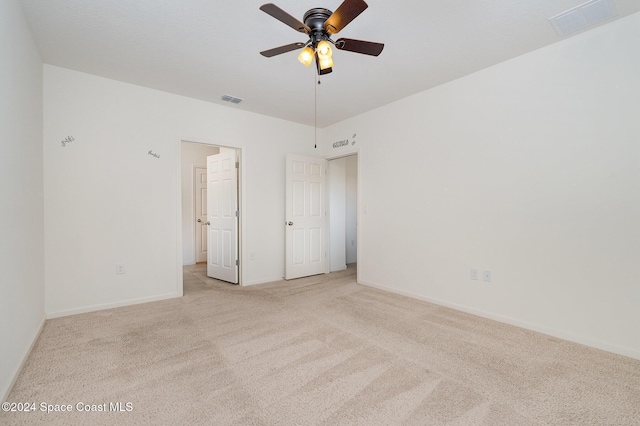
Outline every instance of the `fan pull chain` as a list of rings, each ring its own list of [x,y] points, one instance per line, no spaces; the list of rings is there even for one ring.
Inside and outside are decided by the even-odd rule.
[[[314,84],[314,149],[317,149],[317,87],[320,83],[320,79],[318,77],[317,84],[318,85]],[[316,81],[315,78],[315,73],[314,76],[314,82]]]

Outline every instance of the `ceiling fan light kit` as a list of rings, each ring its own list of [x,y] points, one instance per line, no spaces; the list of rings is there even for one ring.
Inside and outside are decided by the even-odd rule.
[[[261,10],[284,23],[299,32],[306,33],[310,37],[306,43],[293,43],[260,52],[264,57],[270,57],[298,49],[302,49],[297,59],[305,66],[310,66],[315,58],[317,70],[320,75],[330,73],[334,65],[332,45],[339,49],[378,57],[385,45],[381,43],[342,38],[334,41],[329,37],[341,30],[369,6],[362,0],[345,0],[335,12],[322,8],[313,8],[306,12],[301,22],[271,2],[260,6]]]

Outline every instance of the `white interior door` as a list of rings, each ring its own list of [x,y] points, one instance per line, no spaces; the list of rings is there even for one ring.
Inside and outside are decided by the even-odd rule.
[[[291,279],[325,273],[326,252],[325,229],[326,203],[325,196],[326,166],[326,160],[320,158],[299,156],[288,154],[286,160],[286,248],[285,279]]]
[[[194,167],[194,185],[195,215],[195,258],[196,263],[207,261],[207,238],[208,228],[206,224],[207,219],[207,169],[202,167]]]
[[[214,278],[238,284],[238,193],[236,159],[236,150],[229,150],[216,155],[207,156],[207,217],[208,225],[207,276]]]

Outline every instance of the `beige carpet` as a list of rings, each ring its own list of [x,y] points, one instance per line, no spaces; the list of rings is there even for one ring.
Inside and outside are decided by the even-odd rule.
[[[243,288],[207,279],[200,265],[186,268],[184,298],[48,320],[8,400],[15,402],[36,402],[36,412],[0,414],[0,425],[138,424],[167,425],[207,424],[227,425],[640,425],[640,361],[626,358],[419,301],[357,285],[353,268],[334,274]],[[122,412],[78,412],[78,402],[108,409],[120,401]],[[72,404],[72,413],[41,413],[41,404]]]

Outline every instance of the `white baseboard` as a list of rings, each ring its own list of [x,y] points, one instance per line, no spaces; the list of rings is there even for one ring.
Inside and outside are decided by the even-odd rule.
[[[89,306],[60,311],[50,312],[45,316],[49,319],[67,316],[85,313],[114,308],[139,304],[181,297],[181,295],[177,292],[171,293],[145,298],[131,299],[119,302]]]
[[[46,321],[46,315],[43,315],[39,326],[34,336],[33,336],[30,344],[23,355],[22,360],[18,366],[15,371],[12,379],[5,389],[3,389],[0,395],[0,401],[6,401],[17,380],[22,369],[31,352],[41,333],[43,329],[44,325]]]
[[[628,357],[640,360],[640,351],[625,347],[614,345],[582,336],[578,336],[554,329],[489,312],[484,311],[470,307],[432,298],[382,285],[379,285],[358,280],[358,283],[366,286],[420,300],[435,304],[482,317],[540,333],[587,346]]]

